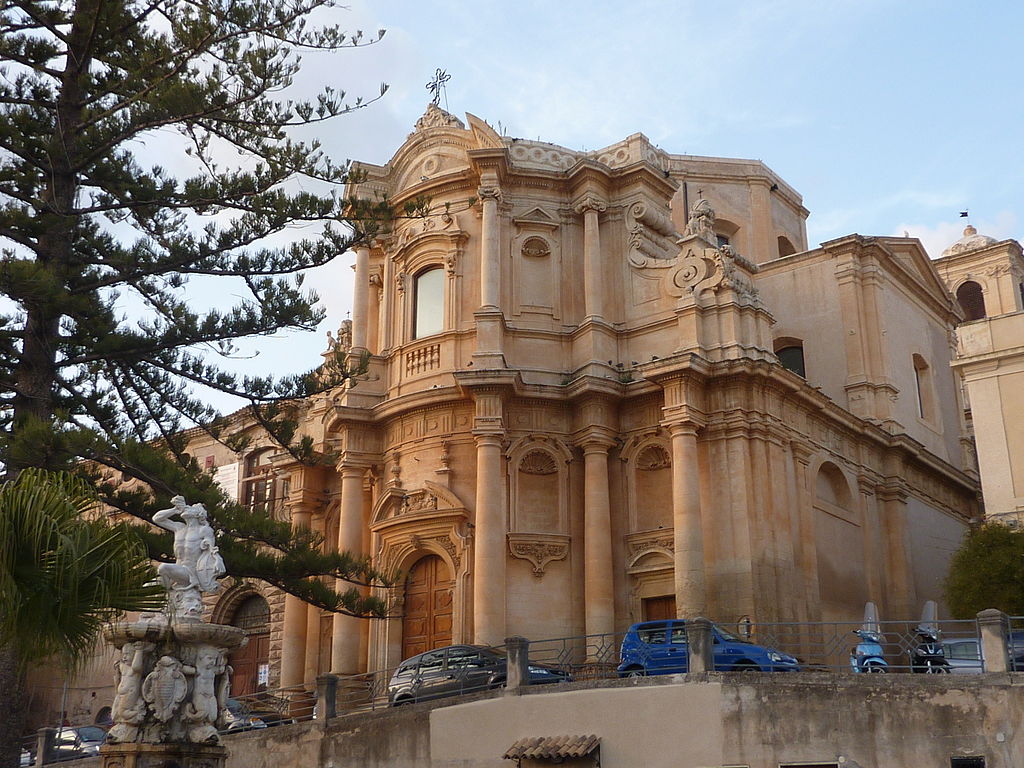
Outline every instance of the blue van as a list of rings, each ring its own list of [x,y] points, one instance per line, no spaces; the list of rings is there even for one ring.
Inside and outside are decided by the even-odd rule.
[[[684,673],[688,671],[689,654],[685,619],[642,622],[632,625],[623,639],[617,671],[623,677],[663,674]],[[731,633],[717,625],[712,625],[714,667],[716,671],[799,671],[798,659],[783,652],[755,644]]]

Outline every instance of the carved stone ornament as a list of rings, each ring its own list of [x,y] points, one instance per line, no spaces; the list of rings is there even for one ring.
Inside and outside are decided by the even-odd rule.
[[[626,215],[629,237],[628,242],[627,259],[633,266],[663,268],[671,266],[671,262],[678,254],[678,248],[673,246],[680,236],[675,230],[667,210],[646,201],[639,201],[629,206]]]
[[[477,191],[477,195],[482,201],[492,199],[500,203],[502,201],[503,195],[502,191],[497,185],[481,185]]]
[[[526,257],[537,258],[545,257],[550,255],[551,249],[547,242],[543,238],[537,237],[530,237],[523,243],[521,251],[522,255]]]
[[[395,277],[396,284],[396,288],[399,294],[403,294],[405,293],[408,276],[405,272],[398,272]]]
[[[544,575],[546,566],[551,562],[565,559],[569,551],[569,537],[565,535],[509,533],[508,538],[510,552],[513,557],[526,560],[531,563],[533,575],[539,579]]]
[[[453,276],[457,273],[458,257],[458,251],[451,251],[445,255],[445,266],[446,272],[449,276]]]
[[[524,473],[538,475],[546,475],[555,474],[558,470],[556,462],[546,451],[538,450],[534,450],[527,454],[522,460],[519,465],[519,470]]]
[[[438,500],[436,496],[423,489],[411,492],[404,497],[398,512],[399,515],[436,510],[438,507]]]
[[[674,539],[672,530],[660,530],[627,536],[628,562],[633,564],[644,554],[652,550],[659,550],[674,554]]]
[[[434,128],[456,128],[465,130],[465,125],[458,118],[442,109],[435,104],[432,103],[427,106],[426,112],[416,121],[415,128],[416,132]]]
[[[582,214],[589,210],[593,210],[599,213],[601,213],[607,210],[607,204],[592,194],[587,194],[578,202],[572,207],[577,214]]]
[[[714,229],[714,225],[716,217],[713,209],[709,202],[703,198],[696,201],[690,212],[684,236],[698,236],[713,245],[717,244],[717,239]]]
[[[643,450],[637,458],[636,464],[637,470],[650,471],[671,467],[671,459],[667,451],[662,446],[649,446]]]
[[[146,678],[142,687],[142,696],[150,706],[156,719],[162,722],[167,722],[174,716],[187,691],[187,683],[180,661],[170,656],[165,655],[158,660],[154,669]]]

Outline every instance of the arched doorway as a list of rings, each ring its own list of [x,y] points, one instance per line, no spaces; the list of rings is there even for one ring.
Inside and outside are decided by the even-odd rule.
[[[241,602],[236,609],[229,623],[246,631],[248,642],[246,646],[234,652],[228,659],[233,671],[231,689],[233,695],[243,695],[255,693],[261,684],[266,687],[269,665],[269,630],[270,612],[268,603],[262,596],[252,595]]]
[[[451,644],[453,619],[453,581],[450,570],[442,558],[436,555],[430,555],[420,559],[412,566],[406,579],[404,604],[402,658],[407,658],[425,651]]]

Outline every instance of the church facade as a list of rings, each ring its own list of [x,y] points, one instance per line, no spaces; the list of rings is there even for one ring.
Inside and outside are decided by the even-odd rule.
[[[617,632],[646,617],[707,615],[723,622],[854,621],[872,599],[886,618],[915,616],[926,599],[940,600],[946,561],[979,508],[977,474],[957,379],[950,366],[962,311],[916,239],[851,235],[808,249],[801,196],[761,162],[667,154],[638,133],[595,153],[502,136],[473,115],[462,121],[432,105],[387,165],[359,165],[363,175],[350,194],[389,197],[395,205],[429,197],[430,214],[400,219],[390,231],[356,252],[353,318],[337,340],[355,360],[368,355],[368,370],[345,387],[303,403],[304,430],[339,459],[334,469],[299,467],[268,444],[240,457],[197,439],[192,453],[242,500],[322,532],[328,543],[407,575],[391,595],[397,618],[374,622],[329,615],[251,585],[234,586],[213,609],[217,621],[259,615],[261,638],[235,668],[258,670],[271,687],[310,683],[318,672],[352,673],[393,666],[409,654],[459,641],[498,644],[513,633],[533,639]]]
[[[300,467],[236,413],[234,424],[253,438],[242,456],[196,433],[190,451],[239,501],[323,534],[326,545],[369,556],[377,567],[404,575],[387,593],[396,617],[375,622],[330,615],[263,585],[235,583],[211,605],[212,620],[246,627],[251,642],[232,659],[236,692],[313,683],[317,675],[385,669],[420,651],[462,641],[497,645],[513,634],[538,639],[620,632],[638,619],[704,615],[723,623],[860,621],[865,601],[875,601],[883,618],[914,618],[925,600],[940,600],[947,561],[979,508],[978,472],[959,377],[949,365],[956,353],[955,329],[970,310],[915,239],[851,235],[808,248],[802,198],[759,161],[668,154],[637,133],[603,150],[587,152],[502,136],[473,115],[464,122],[431,105],[401,148],[382,166],[363,164],[351,194],[403,203],[429,199],[429,213],[397,220],[391,230],[356,251],[353,320],[333,339],[367,369],[344,386],[301,403],[301,430],[338,459],[335,467]]]

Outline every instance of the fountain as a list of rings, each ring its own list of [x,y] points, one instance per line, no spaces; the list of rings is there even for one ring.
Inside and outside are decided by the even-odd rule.
[[[116,693],[112,708],[113,725],[100,752],[102,768],[214,768],[223,767],[227,751],[220,743],[218,729],[229,693],[231,669],[227,662],[228,655],[248,641],[242,628],[203,622],[203,593],[216,593],[225,570],[203,504],[187,505],[183,497],[174,496],[171,508],[155,513],[153,523],[174,533],[174,563],[160,564],[157,577],[168,593],[167,606],[159,613],[142,613],[137,620],[116,622],[104,630],[104,638],[118,649]]]

